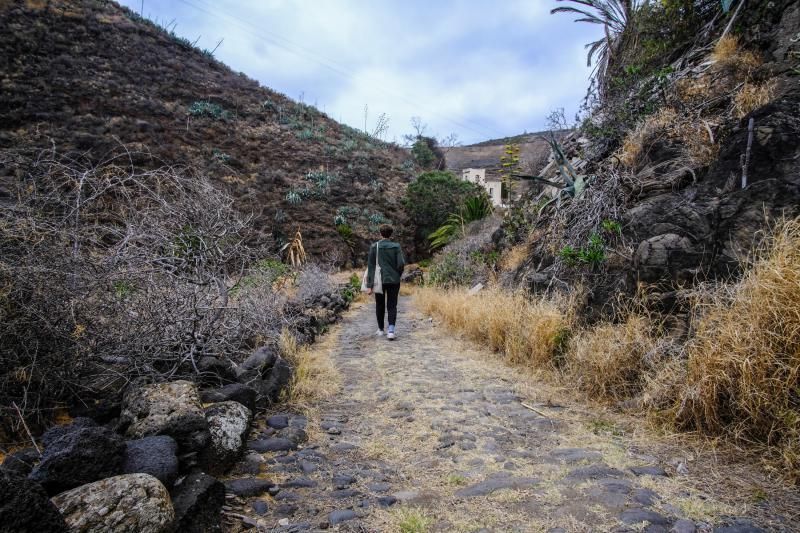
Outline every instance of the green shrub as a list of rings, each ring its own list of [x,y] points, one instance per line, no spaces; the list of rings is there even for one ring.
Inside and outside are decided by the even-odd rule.
[[[589,238],[588,244],[586,248],[582,248],[579,253],[579,259],[583,262],[595,266],[600,264],[606,259],[605,250],[605,243],[600,235],[593,233]]]
[[[557,254],[568,266],[573,266],[578,263],[582,263],[596,266],[602,263],[606,259],[605,248],[605,243],[602,237],[597,232],[590,235],[586,248],[584,247],[578,249],[566,244]]]
[[[483,188],[458,178],[450,172],[433,171],[421,174],[409,185],[403,201],[406,209],[417,229],[417,235],[418,242],[425,242],[427,236],[446,223],[450,214],[457,212],[467,199],[485,195]]]
[[[118,280],[113,283],[113,289],[115,294],[118,299],[122,300],[134,293],[136,290],[136,286],[128,280]]]
[[[354,245],[354,239],[355,235],[353,230],[351,226],[347,224],[337,224],[336,227],[337,232],[347,244],[351,247]]]
[[[579,258],[579,251],[570,245],[566,245],[558,252],[558,256],[568,265],[571,266],[577,263]]]
[[[286,193],[285,199],[288,203],[292,205],[299,205],[303,200],[303,196],[302,191],[296,189],[292,189]]]

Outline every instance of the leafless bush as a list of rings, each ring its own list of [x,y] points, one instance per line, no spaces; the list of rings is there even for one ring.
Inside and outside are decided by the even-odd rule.
[[[332,293],[336,288],[330,276],[330,269],[322,265],[315,263],[309,263],[304,266],[297,279],[297,299],[303,302],[311,301],[320,296]]]
[[[247,269],[259,252],[246,244],[250,229],[247,221],[236,213],[231,199],[203,178],[170,168],[152,171],[136,170],[126,157],[118,157],[96,167],[74,160],[0,152],[0,169],[15,200],[0,206],[0,367],[0,402],[4,408],[14,402],[30,415],[56,402],[116,394],[127,381],[142,376],[157,380],[195,375],[199,358],[206,355],[236,359],[252,346],[277,338],[285,322],[282,299]]]

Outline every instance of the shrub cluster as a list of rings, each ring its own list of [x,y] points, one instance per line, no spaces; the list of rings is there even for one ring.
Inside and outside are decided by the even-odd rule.
[[[283,315],[284,299],[272,290],[270,274],[250,264],[263,253],[248,244],[250,224],[233,209],[233,200],[201,176],[190,176],[174,170],[132,171],[127,157],[93,167],[77,161],[0,152],[0,166],[9,168],[14,201],[0,208],[0,380],[0,403],[5,411],[14,402],[29,416],[62,401],[80,401],[115,393],[129,381],[142,376],[157,380],[196,376],[198,360],[207,354],[236,361],[242,354],[277,337],[290,320]]]

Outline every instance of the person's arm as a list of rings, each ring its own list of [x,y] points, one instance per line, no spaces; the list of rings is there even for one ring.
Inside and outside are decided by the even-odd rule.
[[[374,283],[375,263],[375,247],[376,246],[372,245],[369,250],[368,259],[367,287],[371,289]]]

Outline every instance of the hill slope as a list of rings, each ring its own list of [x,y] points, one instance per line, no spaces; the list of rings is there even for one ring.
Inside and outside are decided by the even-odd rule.
[[[499,169],[499,162],[506,145],[511,143],[518,144],[520,148],[520,155],[523,171],[534,173],[543,167],[550,153],[550,148],[544,137],[548,132],[535,132],[506,138],[489,140],[471,145],[449,148],[446,153],[447,168],[457,173],[466,168],[476,168]]]
[[[131,151],[134,166],[148,168],[170,165],[187,166],[227,188],[237,199],[237,208],[255,215],[254,222],[264,239],[274,239],[276,247],[299,228],[303,232],[308,252],[317,256],[331,252],[348,250],[332,222],[342,207],[357,236],[351,243],[355,259],[371,230],[384,218],[400,224],[406,220],[399,202],[414,167],[404,150],[379,142],[326,116],[314,108],[291,100],[230,69],[206,53],[113,2],[101,0],[58,0],[47,2],[0,2],[0,118],[0,149],[29,150],[55,149],[60,154],[78,155],[92,164],[124,151]]]

